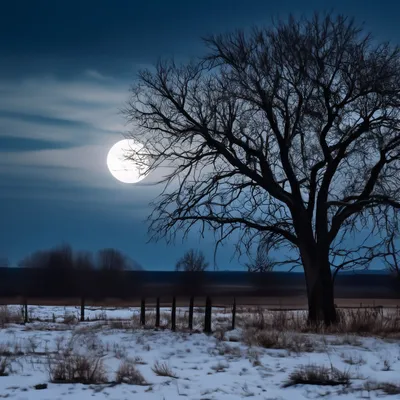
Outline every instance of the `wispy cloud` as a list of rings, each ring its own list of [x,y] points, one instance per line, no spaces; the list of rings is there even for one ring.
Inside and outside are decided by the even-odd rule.
[[[56,141],[60,137],[63,141],[68,135],[71,140],[79,138],[80,143],[98,141],[101,136],[110,136],[113,132],[116,136],[124,130],[124,121],[119,112],[128,96],[128,83],[111,84],[103,82],[86,80],[74,81],[59,80],[53,77],[27,79],[17,82],[0,82],[0,135],[5,136],[52,138]],[[83,138],[82,132],[76,129],[79,126],[87,131]],[[67,122],[77,125],[74,127],[68,126]]]
[[[123,137],[122,133],[126,130],[125,122],[118,111],[124,104],[128,97],[128,83],[111,80],[94,70],[89,70],[84,73],[96,79],[81,79],[77,81],[66,81],[52,77],[32,78],[16,82],[0,81],[0,174],[0,178],[4,182],[20,182],[25,187],[27,181],[38,183],[49,182],[54,184],[62,182],[75,190],[91,188],[120,193],[126,188],[114,179],[109,172],[106,163],[107,153],[112,145]],[[128,189],[144,198],[153,198],[157,191],[154,187],[143,188],[157,179],[151,175],[141,182],[141,188]],[[49,196],[66,200],[65,194],[59,189],[58,194],[49,186],[44,186],[42,192],[44,197]],[[17,185],[10,185],[8,196],[22,195]],[[86,201],[100,197],[97,191],[92,197],[87,193]],[[33,196],[43,195],[32,191],[27,191]],[[114,195],[114,202],[123,202]]]
[[[85,76],[89,77],[90,78],[102,81],[110,81],[114,80],[114,78],[109,76],[104,75],[97,71],[98,70],[91,69],[89,69],[85,71]]]

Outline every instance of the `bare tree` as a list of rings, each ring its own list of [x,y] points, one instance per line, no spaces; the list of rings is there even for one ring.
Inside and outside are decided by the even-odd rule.
[[[273,270],[275,266],[275,261],[269,254],[270,249],[261,240],[257,247],[255,256],[253,259],[251,256],[249,257],[250,261],[247,263],[245,265],[249,273],[250,272],[269,272]]]
[[[62,245],[49,250],[43,250],[37,251],[26,257],[19,262],[19,267],[36,268],[41,268],[64,269],[73,269],[74,267],[73,251],[70,245]]]
[[[248,34],[241,31],[207,38],[208,54],[199,60],[178,67],[174,62],[158,62],[155,71],[145,70],[140,72],[138,81],[132,88],[130,101],[124,111],[128,121],[134,125],[131,136],[144,144],[145,151],[131,152],[131,157],[151,171],[161,166],[167,166],[170,172],[160,181],[165,183],[165,189],[153,205],[154,209],[150,217],[152,238],[172,240],[178,231],[186,233],[195,225],[203,232],[209,227],[217,234],[217,244],[239,231],[238,249],[247,248],[262,235],[298,260],[304,269],[307,287],[310,322],[324,321],[326,325],[336,322],[331,266],[332,250],[346,236],[368,228],[377,235],[399,226],[400,191],[400,50],[388,43],[377,44],[352,20],[343,15],[314,15],[311,19],[290,17],[286,22],[277,22],[272,27],[255,29]]]
[[[400,278],[400,248],[398,244],[399,240],[399,236],[393,233],[389,235],[388,241],[387,239],[384,257],[384,262],[387,269],[397,277]]]
[[[80,270],[93,270],[94,268],[94,263],[92,254],[89,252],[81,251],[76,254],[74,258],[74,265],[75,269]]]
[[[176,271],[197,272],[204,272],[208,267],[210,263],[206,262],[204,254],[200,251],[195,251],[194,249],[190,249],[180,258],[176,264],[175,269]]]
[[[103,249],[98,252],[97,261],[99,269],[105,271],[121,271],[129,269],[129,265],[127,257],[117,250],[112,248],[106,248],[108,249]]]

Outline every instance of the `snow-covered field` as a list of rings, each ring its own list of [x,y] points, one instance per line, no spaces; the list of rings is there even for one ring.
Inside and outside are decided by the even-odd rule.
[[[73,323],[71,315],[79,316],[79,307],[48,307],[30,306],[29,311],[32,322],[26,325],[7,323],[0,331],[0,371],[3,362],[8,376],[0,376],[0,398],[53,400],[60,399],[156,400],[189,399],[197,400],[274,399],[285,399],[289,400],[323,398],[335,399],[380,398],[400,398],[400,394],[389,395],[384,392],[396,392],[396,385],[400,385],[400,341],[396,339],[385,339],[347,335],[322,335],[287,332],[272,333],[238,328],[233,331],[227,331],[230,323],[230,314],[223,310],[215,310],[213,317],[216,333],[209,336],[199,332],[191,333],[180,328],[175,334],[167,329],[139,328],[137,322],[139,310],[134,308],[116,309],[88,308],[85,313],[89,320],[82,323]],[[324,366],[332,372],[332,367],[342,371],[351,381],[345,385],[329,386],[301,384],[283,388],[292,373],[302,366]],[[96,384],[66,383],[51,383],[64,364],[69,367],[78,360],[89,361],[89,367],[83,362],[92,372],[97,364],[97,371],[102,371],[107,383]],[[117,383],[116,371],[122,366],[133,369],[136,379],[141,374],[144,379],[141,384]],[[166,368],[173,377],[156,375],[155,363]],[[179,329],[186,317],[186,310],[181,309],[177,311]],[[260,334],[266,347],[254,345],[252,340]],[[196,328],[201,328],[203,316],[198,313],[195,317]],[[162,323],[168,324],[168,310],[163,308]],[[48,384],[45,389],[34,389],[37,384]],[[19,307],[12,306],[7,310],[19,313]],[[281,346],[268,345],[278,338]]]

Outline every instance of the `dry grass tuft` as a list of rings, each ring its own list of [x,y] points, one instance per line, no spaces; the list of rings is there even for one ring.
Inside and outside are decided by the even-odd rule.
[[[124,383],[134,385],[145,385],[148,383],[143,376],[133,363],[125,361],[123,361],[116,372],[116,382],[120,383]]]
[[[308,336],[300,334],[289,333],[275,330],[258,330],[254,329],[248,329],[243,331],[243,339],[246,344],[250,345],[256,345],[270,349],[283,349],[288,351],[297,353],[306,352],[312,352],[316,350],[315,345]]]
[[[399,395],[400,393],[400,384],[398,383],[382,382],[368,381],[364,383],[364,385],[362,389],[368,391],[368,392],[373,391],[381,391],[386,394],[389,395]]]
[[[361,355],[357,354],[351,355],[353,354],[342,354],[342,358],[344,362],[350,365],[360,366],[365,364],[366,362],[366,361]]]
[[[162,363],[158,361],[157,360],[154,364],[154,367],[153,365],[152,370],[156,375],[161,376],[174,378],[178,378],[178,376],[173,372],[171,368],[166,362]]]
[[[284,383],[283,387],[287,387],[296,385],[300,384],[317,385],[331,386],[342,385],[349,385],[351,377],[349,371],[341,371],[334,367],[328,368],[324,366],[320,366],[313,364],[308,365],[303,365],[294,370],[289,376],[288,380]]]
[[[0,356],[0,376],[8,376],[11,372],[12,374],[12,365],[10,356]]]
[[[23,317],[22,313],[11,309],[8,306],[4,305],[0,307],[0,327],[3,328],[8,324],[13,324],[11,323],[19,324],[23,323]]]
[[[48,356],[48,370],[50,381],[54,383],[72,383],[95,384],[107,383],[107,378],[105,368],[102,360],[99,355],[82,355],[66,349],[64,352],[59,353],[54,357]]]

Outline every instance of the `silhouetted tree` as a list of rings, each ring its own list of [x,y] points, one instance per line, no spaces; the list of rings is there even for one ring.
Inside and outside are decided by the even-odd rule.
[[[66,269],[73,269],[74,265],[73,252],[71,246],[67,245],[62,245],[49,250],[43,250],[37,251],[33,253],[19,262],[19,267],[38,268]]]
[[[93,270],[94,268],[94,263],[92,255],[90,252],[81,251],[76,254],[74,258],[74,268],[78,270]]]
[[[376,235],[385,235],[389,224],[398,230],[400,203],[400,49],[387,43],[378,44],[348,17],[316,14],[311,19],[290,17],[287,22],[279,22],[270,27],[255,29],[249,34],[239,31],[232,34],[212,36],[205,40],[210,52],[200,60],[179,66],[172,62],[159,62],[154,72],[149,70],[141,71],[125,111],[128,121],[133,123],[132,137],[144,144],[145,151],[131,152],[131,157],[151,171],[163,165],[170,166],[168,174],[160,181],[166,184],[164,192],[154,204],[154,212],[150,215],[152,239],[173,239],[177,231],[187,232],[196,224],[203,232],[208,226],[217,234],[217,244],[238,231],[240,238],[238,246],[252,244],[261,235],[281,249],[281,254],[293,254],[293,262],[300,261],[305,273],[311,322],[324,321],[326,325],[336,322],[331,265],[333,248],[350,234],[356,233],[367,227]]]
[[[49,260],[50,258],[49,251],[40,250],[35,252],[24,258],[18,263],[18,266],[26,268],[48,268],[49,266]]]
[[[129,263],[127,257],[123,255],[120,251],[112,248],[106,248],[108,249],[103,249],[98,252],[97,260],[97,264],[99,269],[105,271],[121,271],[129,269]]]
[[[189,249],[177,262],[175,268],[176,271],[197,272],[204,272],[208,267],[210,263],[206,262],[204,254],[200,251],[196,251],[193,249]]]

